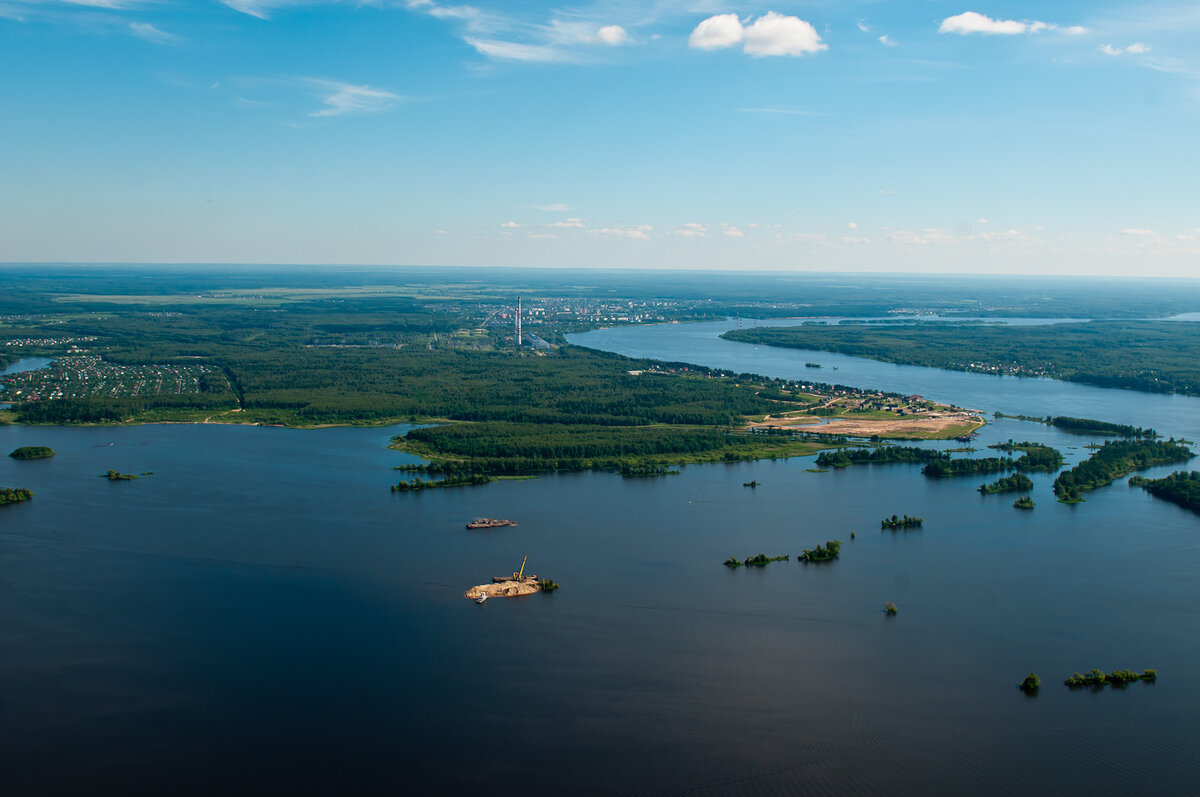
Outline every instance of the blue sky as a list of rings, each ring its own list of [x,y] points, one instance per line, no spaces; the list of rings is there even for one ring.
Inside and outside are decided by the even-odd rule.
[[[257,262],[1103,274],[1200,276],[1200,6],[1193,2],[1134,3],[910,2],[601,2],[553,5],[529,2],[294,2],[290,0],[0,0],[0,261]]]

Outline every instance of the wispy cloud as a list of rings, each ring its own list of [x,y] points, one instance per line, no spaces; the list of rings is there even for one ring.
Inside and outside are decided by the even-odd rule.
[[[324,79],[309,78],[305,81],[318,91],[321,99],[326,107],[309,113],[313,117],[331,117],[347,115],[379,113],[390,108],[401,98],[397,95],[384,90],[374,89],[367,85],[359,85]]]
[[[1103,44],[1098,49],[1103,53],[1110,56],[1120,56],[1124,54],[1142,55],[1150,52],[1152,48],[1141,42],[1135,42],[1124,47],[1119,46],[1115,47],[1109,44]]]
[[[133,22],[128,26],[134,35],[145,40],[158,44],[170,44],[177,43],[183,40],[182,37],[164,31],[148,23]]]
[[[564,212],[571,209],[568,205],[560,203],[551,203],[553,204],[538,205],[532,206],[537,210],[547,212]]]
[[[1046,31],[1055,31],[1070,35],[1081,35],[1087,33],[1087,29],[1080,25],[1065,26],[1039,21],[1026,21],[995,19],[972,10],[943,19],[939,28],[939,33],[950,33],[962,35],[976,34],[995,35],[1014,35],[1040,33]]]

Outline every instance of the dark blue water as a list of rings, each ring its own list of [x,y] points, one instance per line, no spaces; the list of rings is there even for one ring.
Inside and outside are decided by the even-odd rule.
[[[1200,655],[1200,523],[1194,515],[1119,483],[1072,507],[1053,502],[1047,475],[1035,476],[1035,511],[1014,511],[1011,496],[981,497],[974,479],[929,481],[913,466],[865,467],[811,474],[812,459],[688,467],[682,475],[644,481],[591,472],[415,494],[391,494],[392,466],[412,459],[385,448],[395,429],[292,430],[208,425],[161,425],[119,429],[0,427],[0,453],[22,445],[51,445],[57,457],[24,463],[0,456],[0,484],[33,488],[33,501],[0,509],[0,791],[6,794],[123,793],[458,793],[516,786],[552,793],[725,794],[1191,794],[1199,781],[1200,682],[1188,677]],[[527,553],[532,569],[563,584],[560,592],[476,605],[460,596],[467,587],[516,568]],[[1060,679],[1090,667],[1159,669],[1159,683],[1097,693],[1068,691]],[[722,568],[725,557],[796,552],[836,536],[845,543],[841,560],[824,566],[783,562],[752,572]],[[1078,459],[1085,440],[1038,425],[1003,420],[987,428],[983,440],[1044,439]],[[923,532],[882,533],[878,519],[894,512],[924,516]],[[515,529],[466,531],[463,524],[479,515],[515,518]],[[1014,686],[1032,669],[1047,682],[1038,698],[1024,698]],[[125,483],[97,477],[109,469],[153,475]],[[885,600],[901,607],[895,619],[882,615]]]

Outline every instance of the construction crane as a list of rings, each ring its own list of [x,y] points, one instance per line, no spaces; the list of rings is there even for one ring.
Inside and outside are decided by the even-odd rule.
[[[528,556],[526,555],[524,558],[519,572],[513,572],[513,580],[519,582],[523,577],[523,573]]]

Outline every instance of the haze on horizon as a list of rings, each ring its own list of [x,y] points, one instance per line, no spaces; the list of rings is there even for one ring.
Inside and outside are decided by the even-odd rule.
[[[1081,274],[1193,277],[1200,253],[1200,155],[1194,142],[1200,116],[1200,8],[1193,2],[900,2],[583,2],[573,5],[515,2],[225,0],[199,3],[139,0],[0,0],[0,215],[0,261],[324,263],[838,271]]]

